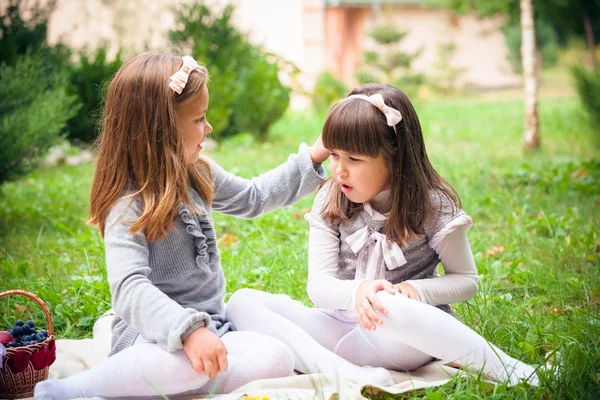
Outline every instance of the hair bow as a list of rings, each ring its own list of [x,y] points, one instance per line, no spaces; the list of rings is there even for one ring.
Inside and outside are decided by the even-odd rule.
[[[200,66],[191,56],[183,56],[183,64],[179,70],[174,74],[170,77],[170,81],[169,86],[175,93],[181,94],[187,83],[190,73],[194,70]]]
[[[358,98],[367,101],[379,109],[386,117],[387,125],[393,127],[397,124],[402,120],[402,116],[400,112],[393,108],[386,105],[382,96],[379,92],[370,96],[359,94],[349,96],[345,99],[349,99]]]

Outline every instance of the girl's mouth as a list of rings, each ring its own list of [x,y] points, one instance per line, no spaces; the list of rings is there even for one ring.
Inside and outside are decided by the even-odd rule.
[[[340,182],[340,186],[343,193],[349,193],[352,189],[352,187],[348,185],[341,183]]]

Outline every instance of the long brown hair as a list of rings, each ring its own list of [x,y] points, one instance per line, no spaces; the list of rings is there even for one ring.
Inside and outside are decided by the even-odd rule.
[[[118,200],[125,196],[130,197],[130,201],[139,200],[143,210],[141,216],[135,221],[128,221],[132,234],[143,230],[148,241],[155,241],[164,237],[170,229],[182,203],[189,205],[195,210],[188,191],[190,185],[210,204],[213,196],[213,180],[208,163],[201,159],[191,165],[186,161],[185,148],[178,113],[182,106],[191,102],[199,96],[208,79],[208,72],[203,66],[190,74],[186,87],[179,96],[169,88],[169,78],[182,66],[182,58],[172,54],[157,54],[145,53],[134,57],[122,66],[110,83],[106,96],[102,131],[97,141],[97,164],[91,191],[91,207],[89,223],[97,226],[103,235],[109,212]]]
[[[324,147],[372,157],[382,156],[390,172],[391,208],[385,228],[385,234],[391,240],[404,246],[410,238],[424,233],[424,222],[431,216],[441,211],[441,201],[435,201],[435,195],[447,197],[453,205],[453,212],[461,203],[457,193],[433,168],[428,158],[418,117],[411,102],[405,94],[393,86],[381,84],[364,84],[354,89],[349,95],[360,94],[369,96],[377,93],[381,94],[386,105],[396,109],[402,114],[402,120],[394,127],[388,126],[384,114],[368,102],[361,100],[342,100],[332,107],[325,121],[322,133]],[[329,200],[320,214],[326,219],[338,223],[346,221],[362,208],[362,204],[353,203],[341,191],[339,185],[331,183],[329,187]]]

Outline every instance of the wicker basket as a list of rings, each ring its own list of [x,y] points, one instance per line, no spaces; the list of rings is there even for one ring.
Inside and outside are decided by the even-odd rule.
[[[25,296],[35,301],[42,309],[46,315],[48,338],[43,342],[15,348],[7,348],[7,353],[2,359],[2,367],[0,370],[0,399],[17,399],[21,398],[32,397],[34,392],[34,388],[37,383],[48,378],[49,367],[54,361],[56,357],[56,352],[53,325],[51,315],[49,310],[42,300],[33,294],[22,290],[11,290],[0,293],[0,298],[11,295],[20,295]]]

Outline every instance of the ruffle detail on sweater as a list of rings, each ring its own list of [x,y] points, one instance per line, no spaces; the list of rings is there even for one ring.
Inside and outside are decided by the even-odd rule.
[[[200,211],[204,214],[200,216],[195,213],[187,206],[182,204],[179,210],[179,214],[185,225],[186,232],[194,237],[194,242],[196,250],[196,262],[199,268],[209,268],[209,262],[211,253],[216,253],[216,237],[215,232],[207,212],[201,208]]]

